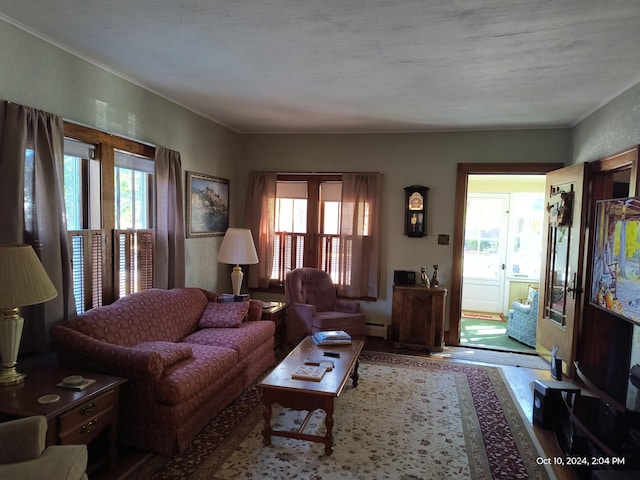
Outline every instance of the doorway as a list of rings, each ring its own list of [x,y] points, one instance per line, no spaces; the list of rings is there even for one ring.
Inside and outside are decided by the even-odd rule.
[[[450,345],[459,345],[461,340],[463,290],[465,241],[466,222],[467,214],[468,189],[470,180],[473,176],[481,176],[485,181],[492,176],[507,175],[511,177],[502,179],[503,183],[508,184],[510,180],[515,180],[515,176],[544,175],[548,172],[562,167],[562,164],[550,163],[531,164],[525,163],[515,164],[458,164],[456,188],[456,212],[461,212],[461,215],[457,215],[454,227],[452,275],[450,294],[450,312],[448,338],[446,343]],[[508,295],[503,295],[503,312],[505,303],[508,304],[511,299]],[[514,266],[505,261],[505,268],[513,270]],[[523,298],[521,295],[516,298]]]
[[[468,179],[464,243],[461,330],[460,343],[503,350],[534,353],[534,347],[522,342],[527,333],[507,331],[507,323],[513,304],[517,305],[517,321],[522,330],[527,326],[527,319],[531,317],[531,335],[535,334],[535,313],[536,306],[532,306],[532,291],[538,288],[540,275],[545,175],[469,175]]]

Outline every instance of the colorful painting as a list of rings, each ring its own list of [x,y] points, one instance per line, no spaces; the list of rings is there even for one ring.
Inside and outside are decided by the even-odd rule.
[[[631,322],[640,325],[640,197],[597,201],[595,228],[593,271],[591,282],[590,302],[595,305]]]
[[[192,172],[187,172],[186,200],[187,208],[187,227],[186,231],[187,237],[218,236],[223,236],[229,225],[229,180]]]

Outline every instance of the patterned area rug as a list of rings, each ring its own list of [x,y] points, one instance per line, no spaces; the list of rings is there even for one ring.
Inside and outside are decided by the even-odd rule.
[[[461,317],[464,318],[474,319],[481,320],[489,320],[493,321],[504,322],[505,320],[503,315],[496,313],[492,313],[469,311],[461,311]]]
[[[523,420],[522,414],[498,368],[459,363],[436,361],[415,357],[383,353],[363,352],[360,365],[361,380],[357,388],[348,387],[336,401],[334,433],[334,454],[326,456],[323,444],[273,437],[271,446],[262,445],[262,420],[259,389],[251,388],[201,432],[185,453],[168,459],[156,456],[130,478],[173,479],[315,479],[481,479],[548,479],[548,472],[535,461],[542,455],[527,420]],[[304,415],[285,409],[279,409],[272,420],[274,426],[296,429]],[[321,433],[323,429],[323,414],[317,410],[304,431]]]

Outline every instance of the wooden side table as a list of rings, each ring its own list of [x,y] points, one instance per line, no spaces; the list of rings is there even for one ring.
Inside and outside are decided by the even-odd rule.
[[[271,306],[263,308],[261,320],[269,320],[275,323],[276,330],[274,338],[274,349],[277,350],[285,345],[286,312],[286,304],[283,302],[271,302]]]
[[[95,451],[90,448],[90,469],[94,469],[108,461],[111,467],[115,466],[117,451],[116,445],[119,414],[119,387],[127,379],[98,373],[64,369],[54,366],[31,366],[19,370],[26,375],[24,382],[16,385],[0,387],[0,421],[4,421],[36,415],[46,416],[48,425],[46,445],[87,444],[98,443],[98,436],[106,442],[106,451]],[[68,375],[81,375],[88,379],[96,379],[94,383],[82,390],[76,390],[66,387],[56,386]],[[39,403],[38,399],[46,395],[56,395],[61,398],[53,403]]]
[[[443,340],[445,309],[445,304],[447,289],[442,287],[433,287],[429,288],[417,286],[393,285],[391,342],[394,347],[414,349],[427,349],[433,352],[441,352],[444,348]]]

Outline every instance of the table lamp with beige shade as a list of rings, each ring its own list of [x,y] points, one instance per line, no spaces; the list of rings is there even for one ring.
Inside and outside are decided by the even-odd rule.
[[[57,292],[31,245],[10,244],[0,245],[0,355],[2,359],[2,371],[0,375],[0,386],[19,384],[23,381],[24,375],[16,370],[17,361],[24,320],[19,314],[19,307],[43,303],[57,296]]]
[[[233,228],[228,228],[226,232],[217,256],[218,262],[235,265],[231,274],[233,292],[236,296],[240,295],[243,277],[243,273],[240,265],[255,264],[259,262],[251,231],[249,229]]]

